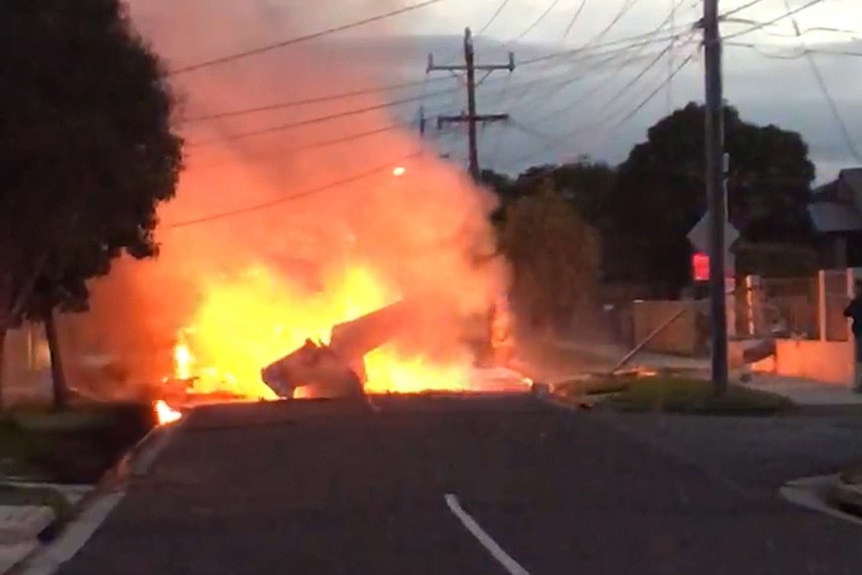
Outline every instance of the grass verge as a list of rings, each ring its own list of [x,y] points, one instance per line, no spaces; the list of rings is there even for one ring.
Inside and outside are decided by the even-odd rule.
[[[31,407],[10,410],[0,415],[0,477],[64,483],[94,483],[117,462],[124,452],[146,434],[156,424],[150,406],[133,404],[101,404],[99,405],[77,406],[65,412],[54,413],[46,409]]]
[[[792,401],[782,396],[731,384],[724,394],[717,394],[709,381],[688,377],[656,376],[652,377],[608,377],[599,379],[592,383],[592,393],[581,392],[581,396],[611,394],[601,402],[601,406],[625,412],[656,412],[707,415],[770,415],[788,412],[796,406]],[[568,385],[558,394],[565,399],[578,397],[578,385]]]

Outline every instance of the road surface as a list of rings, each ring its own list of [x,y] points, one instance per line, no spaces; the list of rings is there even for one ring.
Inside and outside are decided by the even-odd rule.
[[[710,462],[692,456],[691,441],[662,443],[668,427],[656,420],[620,419],[594,413],[574,413],[552,408],[526,396],[471,398],[440,397],[376,398],[371,405],[358,401],[225,405],[200,409],[182,427],[146,476],[132,484],[125,498],[81,551],[60,569],[60,575],[208,575],[212,574],[403,575],[733,574],[857,574],[862,571],[862,527],[793,507],[779,499],[775,489],[798,470],[789,463],[765,476],[751,473],[751,456],[743,453],[736,459],[724,449]],[[701,443],[708,460],[715,435]]]

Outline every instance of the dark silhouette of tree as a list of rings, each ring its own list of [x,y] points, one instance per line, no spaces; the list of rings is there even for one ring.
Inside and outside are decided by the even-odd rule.
[[[704,130],[705,115],[703,106],[692,103],[668,116],[649,129],[647,140],[635,146],[618,169],[616,182],[598,210],[606,217],[602,234],[615,240],[604,244],[611,265],[608,274],[618,279],[650,283],[666,296],[672,296],[689,282],[691,248],[686,235],[706,210]],[[734,108],[725,108],[726,149],[729,155],[728,206],[730,219],[749,242],[804,242],[809,235],[808,219],[805,209],[814,171],[806,145],[799,134],[771,126],[759,126],[743,121]]]
[[[568,199],[558,192],[549,181],[545,181],[530,193],[525,194],[507,206],[505,221],[501,229],[500,246],[513,269],[512,300],[520,318],[529,322],[533,328],[543,330],[555,327],[559,320],[569,318],[579,305],[588,301],[597,283],[597,275],[600,253],[597,233],[587,225]]]
[[[108,273],[112,261],[124,251],[136,258],[154,257],[158,249],[153,237],[157,204],[173,197],[182,163],[181,140],[170,127],[174,101],[158,59],[135,32],[123,5],[117,0],[6,0],[0,4],[0,157],[0,349],[7,330],[25,318],[46,322],[52,353],[57,403],[63,405],[65,394],[54,316],[55,310],[74,311],[86,310],[88,297],[87,280]]]

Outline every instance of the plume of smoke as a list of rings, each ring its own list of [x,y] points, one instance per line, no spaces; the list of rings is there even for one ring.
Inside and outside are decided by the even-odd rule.
[[[382,104],[380,93],[207,121],[181,123],[188,145],[187,171],[183,174],[177,198],[162,208],[161,255],[153,262],[119,262],[111,276],[95,285],[92,315],[100,329],[149,330],[160,340],[192,320],[207,291],[228,275],[263,264],[290,285],[284,295],[323,290],[350,265],[359,264],[373,271],[391,296],[427,295],[440,306],[440,317],[483,312],[490,298],[506,289],[506,267],[499,259],[477,264],[475,256],[491,254],[495,245],[487,215],[494,206],[493,195],[473,185],[459,167],[444,163],[414,135],[396,128],[370,136],[314,148],[314,144],[394,126],[386,109],[245,137],[251,132]],[[134,24],[172,68],[230,54],[331,25],[336,12],[340,24],[392,9],[398,3],[366,0],[327,10],[318,2],[277,2],[221,0],[177,0],[168,4],[133,0],[129,8]],[[179,119],[375,87],[379,70],[403,68],[410,53],[394,53],[389,62],[365,62],[324,38],[172,78],[183,103]],[[440,348],[440,339],[457,340],[456,328],[431,314],[416,324],[436,342],[426,342],[430,348]],[[391,29],[402,35],[414,14],[361,29],[364,34],[385,35]],[[376,174],[305,196],[305,192],[376,169]],[[174,225],[233,211],[237,214],[185,226]],[[241,212],[250,206],[269,203],[266,209]],[[303,306],[301,301],[275,303]],[[117,316],[127,320],[116,326]]]

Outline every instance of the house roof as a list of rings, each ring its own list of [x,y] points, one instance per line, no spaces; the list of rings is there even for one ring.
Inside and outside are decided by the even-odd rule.
[[[852,169],[845,169],[840,172],[839,177],[852,190],[862,192],[862,168],[854,168]]]
[[[849,199],[858,196],[855,192],[862,194],[862,168],[840,170],[838,179],[814,190],[812,201],[807,208],[809,215],[816,230],[821,233],[834,233],[858,231],[862,231],[862,208]],[[839,195],[841,186],[852,193],[849,198],[844,195],[843,201]]]
[[[816,230],[822,233],[830,233],[854,231],[858,231],[862,230],[862,216],[853,205],[836,202],[816,202],[809,205],[807,209]]]

